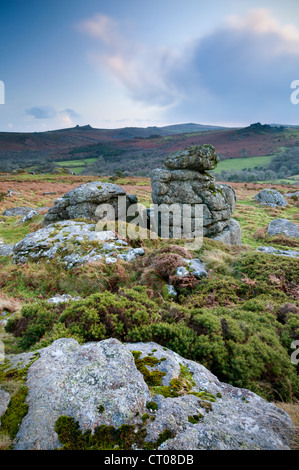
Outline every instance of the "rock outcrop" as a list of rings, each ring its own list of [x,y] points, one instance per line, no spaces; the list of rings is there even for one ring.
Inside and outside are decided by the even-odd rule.
[[[287,219],[275,219],[270,222],[270,223],[268,227],[267,234],[270,236],[279,235],[283,235],[288,237],[292,237],[299,238],[299,227],[296,223],[291,222]]]
[[[214,147],[209,145],[187,147],[183,152],[178,152],[167,157],[164,163],[166,169],[157,169],[153,171],[151,180],[152,186],[152,195],[153,203],[159,205],[163,204],[170,206],[177,203],[181,208],[185,203],[195,207],[196,204],[203,205],[203,236],[217,239],[226,243],[237,244],[241,244],[241,232],[239,223],[232,218],[236,202],[235,192],[231,186],[225,184],[215,183],[215,178],[207,172],[215,168],[219,160]],[[191,232],[195,229],[195,220],[196,216],[195,211],[191,208]],[[158,226],[158,233],[161,234],[161,227],[162,223],[160,218]],[[183,215],[179,224],[183,228]],[[170,230],[170,236],[173,236],[173,230]]]
[[[128,262],[145,253],[142,248],[131,248],[125,240],[118,239],[117,235],[112,231],[96,231],[96,224],[88,224],[83,222],[73,221],[60,221],[27,235],[13,247],[13,261],[18,264],[23,264],[29,261],[38,261],[42,259],[49,260],[58,257],[65,266],[69,269],[87,263],[103,260],[108,264],[117,262],[118,258]]]
[[[125,191],[119,186],[114,184],[98,182],[91,182],[82,185],[68,192],[54,202],[54,207],[50,208],[44,219],[44,223],[47,225],[57,221],[82,218],[97,222],[101,217],[97,216],[97,207],[106,204],[111,205],[115,211],[115,217],[118,218],[118,197],[122,196],[126,198],[126,208],[137,203],[137,197],[132,195],[127,195]]]
[[[222,383],[204,367],[154,343],[123,344],[114,339],[80,345],[73,339],[59,339],[46,348],[39,350],[39,358],[29,367],[27,379],[28,394],[26,398],[28,413],[23,419],[16,437],[14,450],[50,450],[60,448],[62,444],[55,430],[55,424],[62,415],[77,421],[82,432],[89,430],[93,433],[101,426],[112,426],[116,429],[123,425],[133,426],[133,436],[139,437],[130,449],[157,448],[163,450],[239,450],[243,449],[284,450],[289,449],[289,437],[295,426],[285,412],[250,391]],[[144,369],[161,380],[161,386],[149,385]],[[14,357],[14,364],[23,368],[21,355]],[[150,443],[156,443],[156,447],[147,447]]]
[[[272,207],[283,207],[287,206],[287,202],[279,191],[272,189],[264,189],[261,191],[256,195],[254,197],[255,200],[262,205],[266,205]]]

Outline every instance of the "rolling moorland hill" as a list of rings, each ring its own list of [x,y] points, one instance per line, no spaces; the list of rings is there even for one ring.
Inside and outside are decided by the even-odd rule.
[[[126,172],[131,175],[147,176],[149,170],[162,165],[165,156],[184,147],[209,143],[216,147],[220,160],[243,159],[279,155],[284,148],[299,146],[299,127],[292,127],[263,125],[257,123],[245,128],[220,128],[195,124],[186,124],[161,127],[110,129],[93,129],[89,125],[67,129],[38,133],[0,133],[0,171],[8,171],[25,168],[31,171],[51,171],[57,166],[64,166],[71,169],[76,174],[92,174],[111,175],[117,171]]]

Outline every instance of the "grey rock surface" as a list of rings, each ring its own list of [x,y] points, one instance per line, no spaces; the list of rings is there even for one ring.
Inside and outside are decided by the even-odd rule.
[[[11,188],[7,190],[7,197],[11,197],[15,195],[21,195],[21,194],[18,190],[14,189],[11,189]]]
[[[203,264],[200,260],[195,258],[191,259],[189,259],[183,258],[183,259],[186,264],[187,270],[188,270],[188,274],[192,274],[199,279],[209,276]]]
[[[200,146],[191,146],[182,151],[180,151],[168,156],[163,164],[168,168],[173,169],[187,169],[200,171],[213,170],[217,165],[219,158],[215,152],[215,148],[211,145],[202,145]]]
[[[10,244],[5,244],[0,240],[0,256],[11,256],[13,255],[13,251],[14,245]]]
[[[30,220],[35,216],[38,215],[38,212],[34,210],[32,210],[25,215],[24,216],[19,223],[20,224],[22,224],[29,221]]]
[[[178,294],[177,295],[177,291],[175,290],[174,286],[170,285],[166,285],[167,295],[166,297],[169,298],[176,299]]]
[[[4,390],[0,387],[0,425],[1,423],[1,418],[6,411],[9,403],[10,401],[10,394]],[[1,361],[0,363],[1,365]]]
[[[197,232],[195,236],[200,236],[199,231],[206,237],[216,236],[223,232],[225,228],[229,227],[236,203],[236,196],[232,186],[215,182],[215,178],[205,170],[215,168],[219,160],[213,146],[189,147],[183,152],[171,155],[165,161],[166,169],[155,169],[152,173],[151,181],[152,189],[152,199],[154,204],[160,206],[165,205],[165,212],[169,211],[170,207],[174,205],[179,208],[180,216],[170,215],[170,238],[175,238],[175,227],[180,227],[185,238],[193,238],[192,233]],[[158,232],[163,238],[163,225],[168,219],[162,211],[160,217],[156,223],[158,227]],[[185,218],[190,218],[190,230],[183,231]],[[240,227],[238,227],[239,235],[234,237],[234,244],[241,244]],[[225,243],[231,243],[231,236],[227,235],[223,238]],[[184,212],[184,205],[188,205],[191,213]],[[196,227],[198,223],[202,228]],[[200,214],[200,205],[202,210]]]
[[[67,294],[61,294],[63,295],[56,294],[56,295],[48,299],[47,298],[47,303],[52,304],[66,303],[72,300],[78,301],[82,298],[78,296],[77,297],[73,297]]]
[[[275,255],[286,256],[295,258],[299,258],[299,251],[293,250],[284,250],[278,249],[270,246],[266,246],[264,247],[259,247],[258,250],[259,251]]]
[[[134,196],[127,195],[125,191],[120,186],[109,183],[104,183],[100,182],[92,182],[84,184],[68,192],[54,202],[54,207],[50,208],[44,219],[45,224],[50,224],[57,221],[82,218],[97,222],[101,217],[97,215],[97,210],[100,205],[106,204],[110,204],[115,211],[115,216],[118,217],[118,197],[126,197],[126,205],[127,209],[131,205],[136,204],[137,200]]]
[[[299,238],[299,227],[296,223],[291,222],[287,219],[275,219],[270,222],[270,223],[268,227],[267,233],[269,236],[280,235],[280,234],[284,235],[288,237],[292,237]]]
[[[29,368],[27,379],[28,394],[26,401],[29,407],[28,413],[23,419],[17,435],[14,448],[18,450],[49,450],[60,447],[59,439],[54,429],[56,420],[62,415],[70,416],[79,422],[81,430],[94,429],[102,424],[118,427],[123,424],[145,427],[147,434],[145,440],[151,442],[156,441],[160,433],[167,429],[171,431],[173,436],[164,442],[159,449],[164,450],[239,450],[243,449],[288,450],[290,434],[294,429],[292,421],[285,412],[246,389],[240,389],[221,382],[204,367],[152,342],[123,344],[113,338],[80,346],[74,339],[59,339],[46,348],[39,350],[40,357]],[[178,396],[165,398],[149,389],[142,375],[137,369],[131,351],[139,351],[142,357],[150,355],[160,361],[153,368],[163,372],[162,385],[168,386],[171,380],[180,376],[183,366],[192,379],[192,388]],[[156,403],[158,409],[150,412],[147,406],[148,401]],[[156,419],[142,422],[141,417],[145,412]],[[190,422],[190,417],[197,418],[196,422]]]
[[[272,189],[266,188],[268,189],[264,189],[254,196],[254,199],[260,204],[269,206],[274,207],[278,206],[283,207],[287,206],[287,202],[279,191]]]
[[[29,207],[13,207],[15,208],[10,208],[5,210],[2,214],[4,216],[12,217],[13,216],[24,216],[31,212],[33,209]]]
[[[233,245],[240,245],[241,243],[241,229],[240,225],[238,221],[232,218],[230,221],[229,226],[225,227],[223,231],[216,235],[212,235],[210,238],[214,239],[216,241],[220,241],[223,243]]]
[[[61,221],[50,225],[27,235],[13,247],[13,258],[15,263],[19,264],[23,264],[29,261],[38,261],[42,259],[48,260],[57,258],[65,264],[66,268],[70,269],[76,266],[101,260],[105,261],[109,263],[112,256],[116,253],[116,259],[122,259],[126,261],[131,261],[144,254],[143,249],[138,248],[134,249],[126,245],[121,239],[119,241],[114,231],[96,231],[96,224],[87,224],[83,222],[69,221]]]

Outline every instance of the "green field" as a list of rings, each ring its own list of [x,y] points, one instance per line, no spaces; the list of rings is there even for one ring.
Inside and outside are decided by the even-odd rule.
[[[67,168],[73,171],[74,174],[80,174],[84,167],[89,165],[97,160],[97,158],[85,158],[87,159],[77,160],[73,160],[59,161],[54,163],[58,166],[59,166]]]
[[[274,155],[268,156],[262,156],[242,158],[227,159],[219,162],[217,167],[214,171],[215,173],[219,173],[223,170],[235,170],[240,171],[246,168],[252,169],[256,167],[267,167]]]

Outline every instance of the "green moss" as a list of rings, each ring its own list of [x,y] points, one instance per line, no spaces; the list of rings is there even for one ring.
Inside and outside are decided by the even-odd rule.
[[[155,401],[149,401],[151,402],[147,402],[146,405],[147,409],[149,409],[151,411],[156,411],[158,410],[158,406],[157,403],[153,402]]]
[[[153,367],[158,364],[160,364],[160,360],[159,360],[153,356],[146,356],[141,359],[140,357],[142,353],[139,351],[131,351],[134,357],[135,362],[137,369],[141,372],[143,376],[145,381],[149,387],[160,386],[162,382],[162,378],[167,374],[156,369],[152,371],[145,366]]]
[[[22,385],[16,393],[12,397],[9,403],[7,410],[1,418],[1,422],[0,431],[2,433],[8,434],[11,439],[14,440],[17,434],[23,418],[28,412],[28,406],[25,402],[26,397],[28,393],[28,389],[26,386]]]
[[[143,422],[147,421],[150,417],[151,416],[147,413],[144,413],[141,418]]]
[[[2,365],[0,367],[0,387],[10,392],[10,386],[14,390],[7,408],[1,419],[0,433],[3,433],[9,436],[11,440],[14,440],[18,431],[23,418],[28,412],[28,406],[25,402],[28,393],[28,389],[25,385],[29,368],[38,358],[40,354],[35,353],[32,359],[25,367],[21,367],[22,364],[18,364],[19,368],[11,368],[11,364],[7,361]]]
[[[196,414],[198,415],[188,416],[188,422],[192,424],[197,424],[203,417],[203,415],[201,414]]]
[[[105,407],[101,404],[99,404],[97,408],[98,412],[101,414],[105,411]]]
[[[193,391],[189,392],[189,393],[194,395],[205,400],[212,402],[216,402],[216,397],[212,394],[211,393],[204,390],[197,392]]]
[[[166,430],[159,434],[158,438],[156,442],[156,446],[157,448],[162,445],[165,441],[174,437],[174,434],[168,429],[166,429]]]
[[[196,392],[191,392],[191,389],[196,385],[193,379],[192,374],[188,369],[188,368],[180,364],[180,373],[178,377],[171,380],[169,386],[157,386],[151,387],[152,394],[158,394],[162,395],[166,398],[169,397],[173,398],[190,393],[196,394]]]
[[[168,439],[174,437],[174,433],[167,429],[159,434],[156,442],[144,442],[148,431],[143,427],[139,428],[135,426],[124,424],[117,428],[111,426],[101,425],[95,429],[93,435],[90,430],[83,432],[81,431],[78,423],[73,418],[65,416],[60,416],[55,424],[55,430],[62,445],[61,450],[131,450],[136,448],[145,450],[156,449],[164,442]]]

